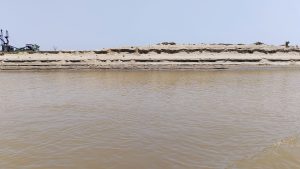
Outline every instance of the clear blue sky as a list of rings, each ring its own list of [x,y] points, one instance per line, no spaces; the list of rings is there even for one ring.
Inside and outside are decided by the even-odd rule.
[[[294,44],[300,44],[300,0],[0,0],[1,10],[1,15],[0,27],[9,30],[11,35],[12,43],[17,46],[22,46],[26,43],[38,43],[44,49],[51,49],[56,46],[60,49],[82,50],[97,49],[108,47],[112,47],[136,45],[146,45],[156,43],[163,41],[174,41],[180,43],[252,43],[257,41],[261,41],[272,44],[283,44],[287,39]]]

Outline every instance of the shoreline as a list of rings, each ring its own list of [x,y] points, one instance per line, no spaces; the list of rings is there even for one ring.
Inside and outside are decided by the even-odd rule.
[[[267,45],[238,45],[216,44],[210,45],[202,44],[200,45],[154,45],[143,47],[129,47],[106,49],[95,51],[51,51],[29,52],[0,53],[0,71],[7,70],[79,70],[83,69],[98,70],[105,70],[109,69],[114,70],[210,70],[208,69],[216,70],[250,68],[254,68],[291,67],[300,68],[300,48],[296,47],[275,46]]]

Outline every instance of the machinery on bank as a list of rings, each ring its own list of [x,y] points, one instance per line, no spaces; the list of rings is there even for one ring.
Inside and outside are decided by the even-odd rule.
[[[5,36],[4,34],[2,28],[0,34],[1,47],[1,51],[4,52],[11,52],[26,51],[30,51],[34,52],[39,51],[40,46],[36,44],[26,44],[25,47],[18,48],[11,45],[10,44],[9,37],[9,33],[6,29]]]

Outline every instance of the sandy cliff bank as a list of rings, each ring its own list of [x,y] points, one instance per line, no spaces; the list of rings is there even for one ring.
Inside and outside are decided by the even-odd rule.
[[[200,44],[202,45],[156,45],[141,47],[130,47],[107,49],[96,51],[46,51],[36,52],[0,53],[0,70],[29,70],[36,69],[40,70],[47,69],[223,69],[239,67],[300,67],[300,48],[296,47],[275,46],[265,45],[227,45],[225,44],[211,45]]]

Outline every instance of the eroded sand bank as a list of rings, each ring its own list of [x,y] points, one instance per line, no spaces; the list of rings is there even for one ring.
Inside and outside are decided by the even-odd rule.
[[[225,44],[211,45],[200,44],[202,45],[154,45],[142,47],[128,47],[109,49],[105,49],[97,51],[52,51],[30,52],[6,53],[0,53],[0,70],[23,70],[76,69],[224,69],[242,67],[300,67],[300,48],[296,47],[275,46],[267,45],[227,45]]]

